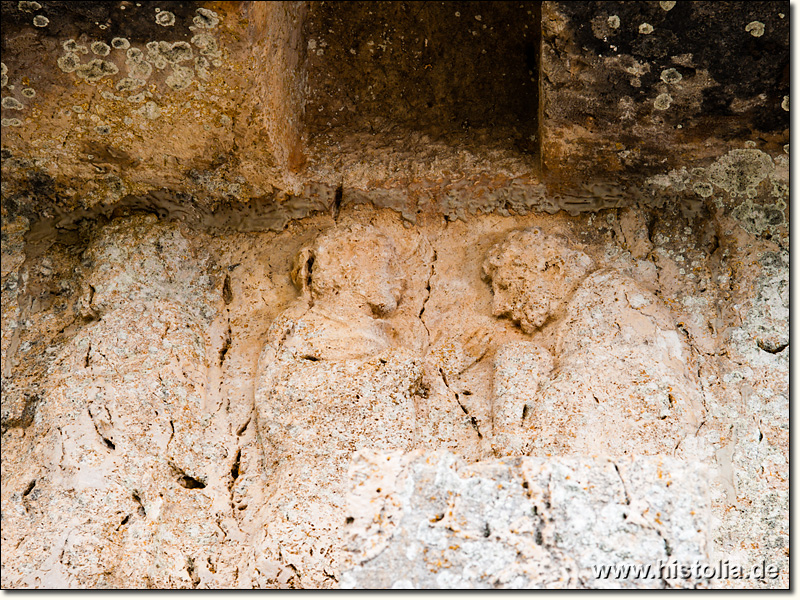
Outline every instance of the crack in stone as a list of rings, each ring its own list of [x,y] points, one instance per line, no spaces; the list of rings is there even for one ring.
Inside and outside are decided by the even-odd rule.
[[[219,351],[219,367],[222,367],[226,357],[230,349],[232,342],[232,330],[230,320],[228,320],[227,325],[225,336],[221,347]]]
[[[438,257],[437,251],[434,248],[433,252],[434,252],[430,270],[426,283],[427,294],[423,301],[421,309],[418,316],[419,319],[426,331],[428,344],[430,344],[431,335],[428,327],[423,317],[427,303],[431,296],[431,281],[435,273],[435,268]]]
[[[672,555],[672,548],[668,540],[661,529],[655,524],[649,524],[648,528],[655,532],[661,540],[664,547],[665,553],[668,558]],[[627,485],[616,462],[612,462],[612,463],[622,485],[626,501],[626,505],[631,506],[631,499],[627,489]],[[670,588],[672,587],[668,580],[664,576],[664,570],[660,568],[658,576],[661,583],[664,588]],[[653,568],[657,568],[655,564]]]
[[[471,425],[476,432],[479,439],[483,439],[483,435],[480,430],[479,424],[475,416],[469,414],[468,410],[460,400],[458,393],[453,391],[450,387],[444,370],[440,366],[439,373],[442,378],[443,382],[448,390],[453,396],[465,415],[469,416],[470,422]]]
[[[87,410],[88,413],[96,432],[106,446],[112,451],[116,449],[116,446],[111,439],[110,439],[101,432],[100,427],[97,422],[97,416],[93,413],[91,405]],[[108,418],[109,424],[111,424],[111,416],[107,408],[108,407],[103,407]]]
[[[613,465],[622,485],[625,496],[626,501],[626,505],[631,505],[631,500],[627,488],[626,484],[619,468],[616,462],[612,462]]]
[[[335,191],[334,201],[331,206],[331,212],[334,222],[338,223],[338,219],[340,212],[342,204],[343,198],[343,182],[340,182]]]

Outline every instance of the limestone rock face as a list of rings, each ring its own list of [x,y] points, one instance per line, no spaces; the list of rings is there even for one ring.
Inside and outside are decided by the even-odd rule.
[[[122,218],[91,227],[50,260],[35,257],[35,272],[23,256],[12,262],[5,281],[29,281],[45,291],[56,273],[71,274],[69,304],[35,305],[9,284],[4,287],[4,302],[25,311],[30,324],[16,323],[4,358],[9,392],[3,395],[3,584],[10,587],[336,587],[405,584],[418,586],[592,586],[589,560],[625,561],[630,548],[640,565],[667,558],[664,539],[673,552],[685,534],[702,530],[706,545],[690,555],[703,562],[732,556],[744,566],[766,551],[750,546],[754,534],[771,548],[770,560],[780,565],[784,521],[787,353],[784,337],[786,254],[721,241],[709,259],[709,274],[695,289],[692,279],[678,280],[680,257],[707,252],[694,238],[661,235],[659,218],[625,213],[592,232],[593,215],[577,223],[571,216],[486,217],[465,223],[432,222],[412,230],[390,211],[361,207],[305,222],[280,233],[210,236],[185,225],[161,222],[155,215]],[[627,533],[578,547],[536,544],[536,523],[523,539],[506,539],[474,555],[455,552],[446,563],[460,567],[399,582],[394,557],[353,563],[351,553],[378,546],[386,533],[361,532],[357,547],[347,546],[354,456],[391,455],[370,477],[395,477],[422,467],[413,452],[447,452],[464,462],[460,468],[436,457],[454,475],[475,468],[482,485],[491,489],[535,467],[552,482],[567,482],[565,473],[600,479],[581,492],[563,487],[564,507],[590,502],[599,516],[596,525]],[[676,486],[656,505],[678,538],[659,537],[618,515],[623,489],[612,463],[589,457],[608,454],[620,470],[651,472],[660,463]],[[532,497],[519,482],[517,496],[475,496],[457,486],[452,491],[476,502],[464,505],[462,517],[470,524],[487,512],[519,509]],[[729,277],[749,278],[760,292],[742,297],[743,320],[709,342],[708,327],[722,328]],[[556,520],[566,531],[582,530],[575,508],[565,508]],[[626,245],[650,240],[659,271],[650,258],[636,258]],[[546,317],[535,328],[521,326],[530,312],[547,306]],[[427,488],[404,488],[403,503],[421,501]],[[752,256],[752,270],[728,268],[734,257]],[[675,510],[697,502],[700,524]],[[686,585],[740,585],[740,581],[681,580]],[[449,529],[436,544],[466,548]],[[516,315],[495,309],[496,297],[520,307]],[[520,260],[514,252],[552,254],[546,261]],[[517,562],[511,548],[541,548]],[[662,579],[613,585],[678,585]],[[653,239],[636,228],[655,218]],[[27,382],[37,382],[35,402],[26,401]],[[430,483],[432,495],[446,495],[445,483]],[[541,247],[520,246],[518,240],[535,236]],[[609,499],[585,490],[610,486]],[[531,490],[552,485],[526,479]],[[494,287],[503,276],[514,288]]]
[[[789,582],[789,2],[347,2],[3,2],[0,40],[2,266],[0,273],[2,584],[4,588],[196,588],[481,587],[787,587]],[[593,578],[595,563],[651,565],[668,559],[734,566],[754,577]]]
[[[660,457],[611,459],[522,458],[465,465],[449,454],[424,454],[388,455],[363,451],[352,462],[353,491],[348,501],[349,523],[345,529],[345,565],[341,586],[348,589],[575,588],[615,588],[704,587],[709,583],[700,579],[672,577],[658,565],[708,562],[709,502],[703,466]],[[602,577],[596,569],[620,564],[653,566],[651,574],[618,578]]]

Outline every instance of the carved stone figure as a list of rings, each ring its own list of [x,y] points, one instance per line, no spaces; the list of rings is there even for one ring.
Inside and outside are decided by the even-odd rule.
[[[433,363],[426,358],[425,328],[419,320],[427,293],[425,280],[412,279],[409,273],[430,273],[431,252],[423,236],[415,242],[407,233],[400,248],[380,227],[356,224],[330,229],[298,252],[291,276],[301,295],[272,325],[259,364],[255,396],[258,429],[265,451],[269,498],[263,511],[264,533],[260,551],[269,558],[273,571],[285,573],[289,564],[298,575],[294,585],[336,586],[342,529],[347,519],[344,502],[348,484],[346,472],[356,450],[399,451],[446,448],[469,458],[478,457],[478,434],[450,391],[431,387],[425,372]]]
[[[91,320],[60,352],[47,376],[47,395],[41,400],[36,419],[26,434],[36,441],[28,447],[19,475],[23,514],[17,515],[13,527],[4,528],[4,551],[21,566],[21,584],[33,587],[195,587],[200,584],[235,585],[235,555],[220,526],[229,507],[227,490],[215,490],[205,485],[228,468],[224,439],[208,440],[205,401],[207,383],[205,334],[213,289],[209,279],[199,276],[202,261],[176,227],[156,225],[154,217],[135,217],[108,225],[89,246],[83,257],[84,311]],[[122,235],[136,241],[128,245],[118,244]],[[207,565],[220,564],[212,576]]]
[[[334,585],[341,530],[346,518],[343,505],[347,466],[354,451],[362,447],[380,450],[411,450],[415,443],[415,406],[422,379],[422,364],[410,350],[398,346],[396,333],[386,319],[401,301],[404,281],[392,241],[374,227],[356,225],[326,232],[297,256],[292,276],[302,295],[272,326],[260,361],[255,400],[259,431],[265,448],[271,496],[265,505],[265,552],[279,563],[292,565],[307,576],[300,584]]]
[[[535,229],[515,232],[491,250],[484,267],[494,290],[494,315],[511,317],[528,334],[551,322],[556,329],[548,352],[534,341],[505,345],[496,354],[493,417],[496,448],[502,454],[673,454],[702,424],[703,411],[697,381],[692,371],[688,346],[675,328],[669,309],[653,294],[628,277],[612,269],[600,269],[587,276],[594,262],[562,236],[548,235]]]

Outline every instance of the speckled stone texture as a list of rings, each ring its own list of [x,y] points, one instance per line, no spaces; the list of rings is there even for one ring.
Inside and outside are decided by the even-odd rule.
[[[706,587],[708,582],[692,578],[678,579],[656,574],[656,565],[708,563],[709,505],[705,467],[664,457],[513,459],[467,465],[447,453],[390,455],[364,451],[354,457],[351,469],[353,490],[348,500],[348,524],[345,528],[343,589],[447,589],[492,588],[517,589]],[[653,576],[610,579],[598,577],[592,567],[622,564],[653,565]]]

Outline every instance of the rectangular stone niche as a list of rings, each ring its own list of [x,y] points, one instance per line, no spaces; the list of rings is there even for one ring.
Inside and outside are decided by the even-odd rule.
[[[302,35],[306,81],[303,125],[308,147],[334,147],[345,153],[366,135],[384,137],[388,147],[402,144],[403,136],[423,136],[454,148],[499,148],[516,156],[533,158],[537,155],[538,75],[541,3],[537,2],[311,2],[306,5]]]

